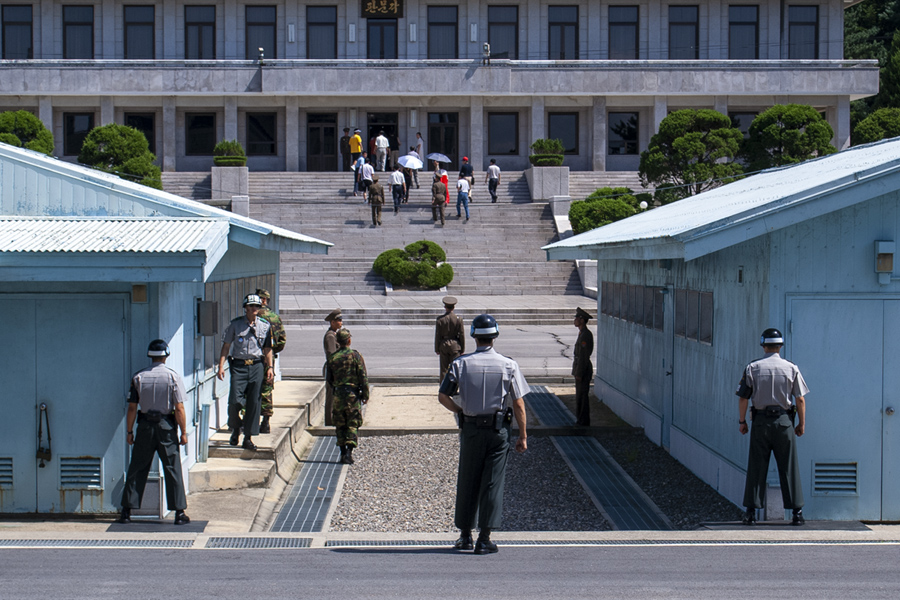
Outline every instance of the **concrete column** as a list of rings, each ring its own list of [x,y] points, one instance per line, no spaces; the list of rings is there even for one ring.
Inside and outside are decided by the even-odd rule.
[[[849,148],[851,140],[850,137],[850,101],[848,96],[840,96],[837,101],[836,114],[836,123],[831,123],[835,133],[835,138],[832,143],[839,151]]]
[[[223,5],[222,16],[224,45],[224,54],[221,58],[233,60],[244,58],[244,52],[243,48],[244,40],[244,31],[239,27],[238,20],[238,8],[236,0],[224,0]]]
[[[650,136],[658,132],[660,123],[667,115],[668,110],[667,103],[667,96],[658,96],[654,98],[653,127]]]
[[[728,112],[728,96],[720,95],[716,95],[714,101],[714,109],[719,112],[727,116]]]
[[[306,110],[298,110],[298,148],[307,148],[307,127],[308,119]],[[299,152],[298,149],[299,159],[299,171],[308,171],[308,166],[306,152]],[[364,136],[363,139],[364,147],[366,147],[367,141]]]
[[[366,53],[365,41],[364,20],[359,18],[360,12],[360,4],[355,0],[346,0],[344,8],[345,21],[343,23],[344,31],[343,33],[347,41],[346,48],[346,58],[351,59],[365,57]],[[355,30],[355,39],[351,42],[351,24]],[[342,22],[339,18],[339,28]]]
[[[38,99],[38,117],[47,129],[52,132],[54,131],[53,116],[53,109],[52,98],[49,96],[40,96]]]
[[[223,140],[234,140],[238,139],[237,104],[237,98],[233,96],[229,96],[224,99],[224,125]]]
[[[56,7],[55,3],[41,3],[40,11],[41,25],[38,35],[34,36],[39,39],[33,40],[33,59],[39,59],[62,58],[62,39],[57,40],[57,36],[53,36],[53,28],[59,22],[53,18]]]
[[[163,171],[172,172],[177,170],[177,114],[175,97],[169,96],[163,98],[162,123],[162,143],[157,145],[157,149],[162,148],[161,162]]]
[[[531,139],[528,143],[528,145],[537,139],[546,138],[545,115],[545,100],[543,96],[533,96],[532,100],[531,115]]]
[[[156,54],[157,58],[168,59],[172,59],[183,58],[183,52],[179,57],[177,34],[177,14],[183,14],[183,7],[179,12],[179,6],[177,6],[175,0],[164,0],[161,8],[162,12],[162,18],[161,47]]]
[[[647,50],[646,58],[652,60],[666,59],[668,55],[667,47],[663,43],[664,38],[663,33],[660,0],[649,0],[648,7],[648,35],[645,36],[641,35],[639,40],[646,40]],[[644,58],[643,51],[640,58]],[[667,41],[668,37],[666,34],[665,38]]]
[[[468,0],[466,7],[466,16],[464,20],[460,14],[462,43],[460,45],[460,59],[470,58],[474,59],[481,56],[483,43],[487,42],[487,7],[482,8],[479,0]],[[476,41],[471,41],[470,29],[473,23],[478,27],[478,32]],[[481,26],[482,21],[485,25]]]
[[[102,24],[101,41],[102,55],[97,58],[109,59],[122,58],[124,51],[124,45],[121,53],[116,53],[116,15],[115,11],[116,5],[115,0],[103,0],[102,9]]]
[[[470,127],[469,152],[470,162],[476,171],[483,171],[487,168],[484,155],[485,136],[484,127],[484,111],[483,98],[479,96],[473,96],[470,101]],[[427,136],[427,128],[421,128],[426,130]]]
[[[595,171],[605,171],[608,140],[607,127],[607,116],[606,97],[596,96],[593,98],[592,117],[593,126],[592,133],[592,169]]]
[[[303,55],[301,57],[301,31],[305,31],[305,23],[301,26],[299,14],[301,9],[304,14],[303,19],[305,22],[305,6],[299,9],[297,3],[287,2],[284,7],[284,20],[285,24],[283,30],[283,44],[285,49],[283,57],[288,59],[301,58],[305,58],[305,42],[302,48]],[[294,42],[290,41],[289,30],[293,26],[294,31]]]
[[[579,35],[587,39],[587,43],[586,58],[598,57],[601,61],[609,58],[608,49],[608,13],[606,7],[598,3],[588,3],[587,6],[579,9],[581,12],[586,13],[587,23],[586,29],[580,29]]]
[[[547,23],[540,18],[541,12],[541,4],[539,0],[528,0],[524,5],[520,4],[519,23],[520,32],[525,29],[527,37],[527,42],[522,50],[522,41],[520,38],[520,54],[518,58],[528,60],[546,60],[549,53],[541,51],[541,28],[547,28]],[[527,30],[522,26],[524,21],[527,25]]]
[[[286,171],[298,171],[300,162],[299,129],[299,98],[296,96],[288,96],[286,100],[285,117],[285,149]]]
[[[701,17],[700,44],[700,50],[699,55],[700,59],[728,59],[728,53],[727,40],[722,40],[722,23],[723,13],[727,12],[727,6],[724,11],[721,3],[711,2],[705,6],[707,6],[708,15],[706,21],[707,39],[707,43],[703,43],[703,20]]]
[[[102,96],[100,102],[100,125],[106,125],[115,122],[115,109],[113,99],[109,96]]]

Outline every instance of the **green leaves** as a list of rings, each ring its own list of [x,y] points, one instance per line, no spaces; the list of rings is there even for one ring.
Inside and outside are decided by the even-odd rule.
[[[54,147],[54,141],[52,133],[45,127],[38,117],[27,111],[21,110],[0,113],[0,141],[19,147],[22,147],[49,155],[53,155]]]
[[[78,158],[79,162],[97,169],[115,174],[124,179],[162,190],[161,171],[154,163],[156,157],[149,149],[149,145],[143,133],[131,127],[115,124],[108,124],[91,130],[86,137]]]
[[[797,163],[836,152],[837,150],[830,142],[834,134],[831,127],[813,107],[807,105],[790,104],[774,106],[756,117],[750,127],[749,135],[742,154],[752,172],[772,167]]]
[[[888,138],[900,136],[900,108],[882,108],[877,110],[856,125],[853,131],[852,137],[854,145],[869,143]]]

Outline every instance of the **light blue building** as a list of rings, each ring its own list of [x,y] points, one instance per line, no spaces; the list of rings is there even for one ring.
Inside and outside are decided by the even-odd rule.
[[[730,500],[741,505],[749,439],[739,434],[736,389],[744,364],[761,355],[759,335],[766,327],[778,327],[787,336],[784,357],[798,364],[809,385],[807,431],[798,444],[808,519],[900,520],[900,413],[900,305],[900,279],[893,262],[900,229],[900,138],[853,149],[791,167],[774,170],[546,246],[548,259],[596,259],[598,263],[597,348],[595,385],[597,396]],[[769,516],[783,517],[774,460],[769,472]]]
[[[117,511],[128,457],[124,419],[130,374],[148,365],[146,346],[154,337],[168,340],[172,354],[167,364],[183,375],[187,390],[189,442],[182,462],[186,470],[204,455],[209,430],[203,425],[224,421],[229,381],[219,382],[214,377],[221,333],[229,320],[241,313],[241,297],[263,286],[277,298],[280,252],[326,253],[331,244],[22,149],[0,144],[0,308],[9,322],[8,336],[0,351],[0,512],[108,513]],[[50,449],[50,461],[36,459],[37,448]]]

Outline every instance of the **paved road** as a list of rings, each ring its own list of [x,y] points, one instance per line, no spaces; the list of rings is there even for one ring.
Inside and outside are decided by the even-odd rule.
[[[489,599],[662,598],[717,599],[730,598],[828,599],[900,597],[900,545],[764,545],[737,546],[504,547],[498,555],[480,557],[438,548],[416,549],[252,550],[0,550],[0,597],[21,600],[56,598],[103,599],[140,598],[225,599],[370,598],[482,598]]]

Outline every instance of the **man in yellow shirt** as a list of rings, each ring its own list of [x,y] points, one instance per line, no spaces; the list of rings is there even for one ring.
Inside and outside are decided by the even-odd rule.
[[[351,161],[355,162],[362,152],[362,140],[360,134],[361,130],[357,128],[354,131],[354,133],[349,142],[350,146],[351,157]]]

